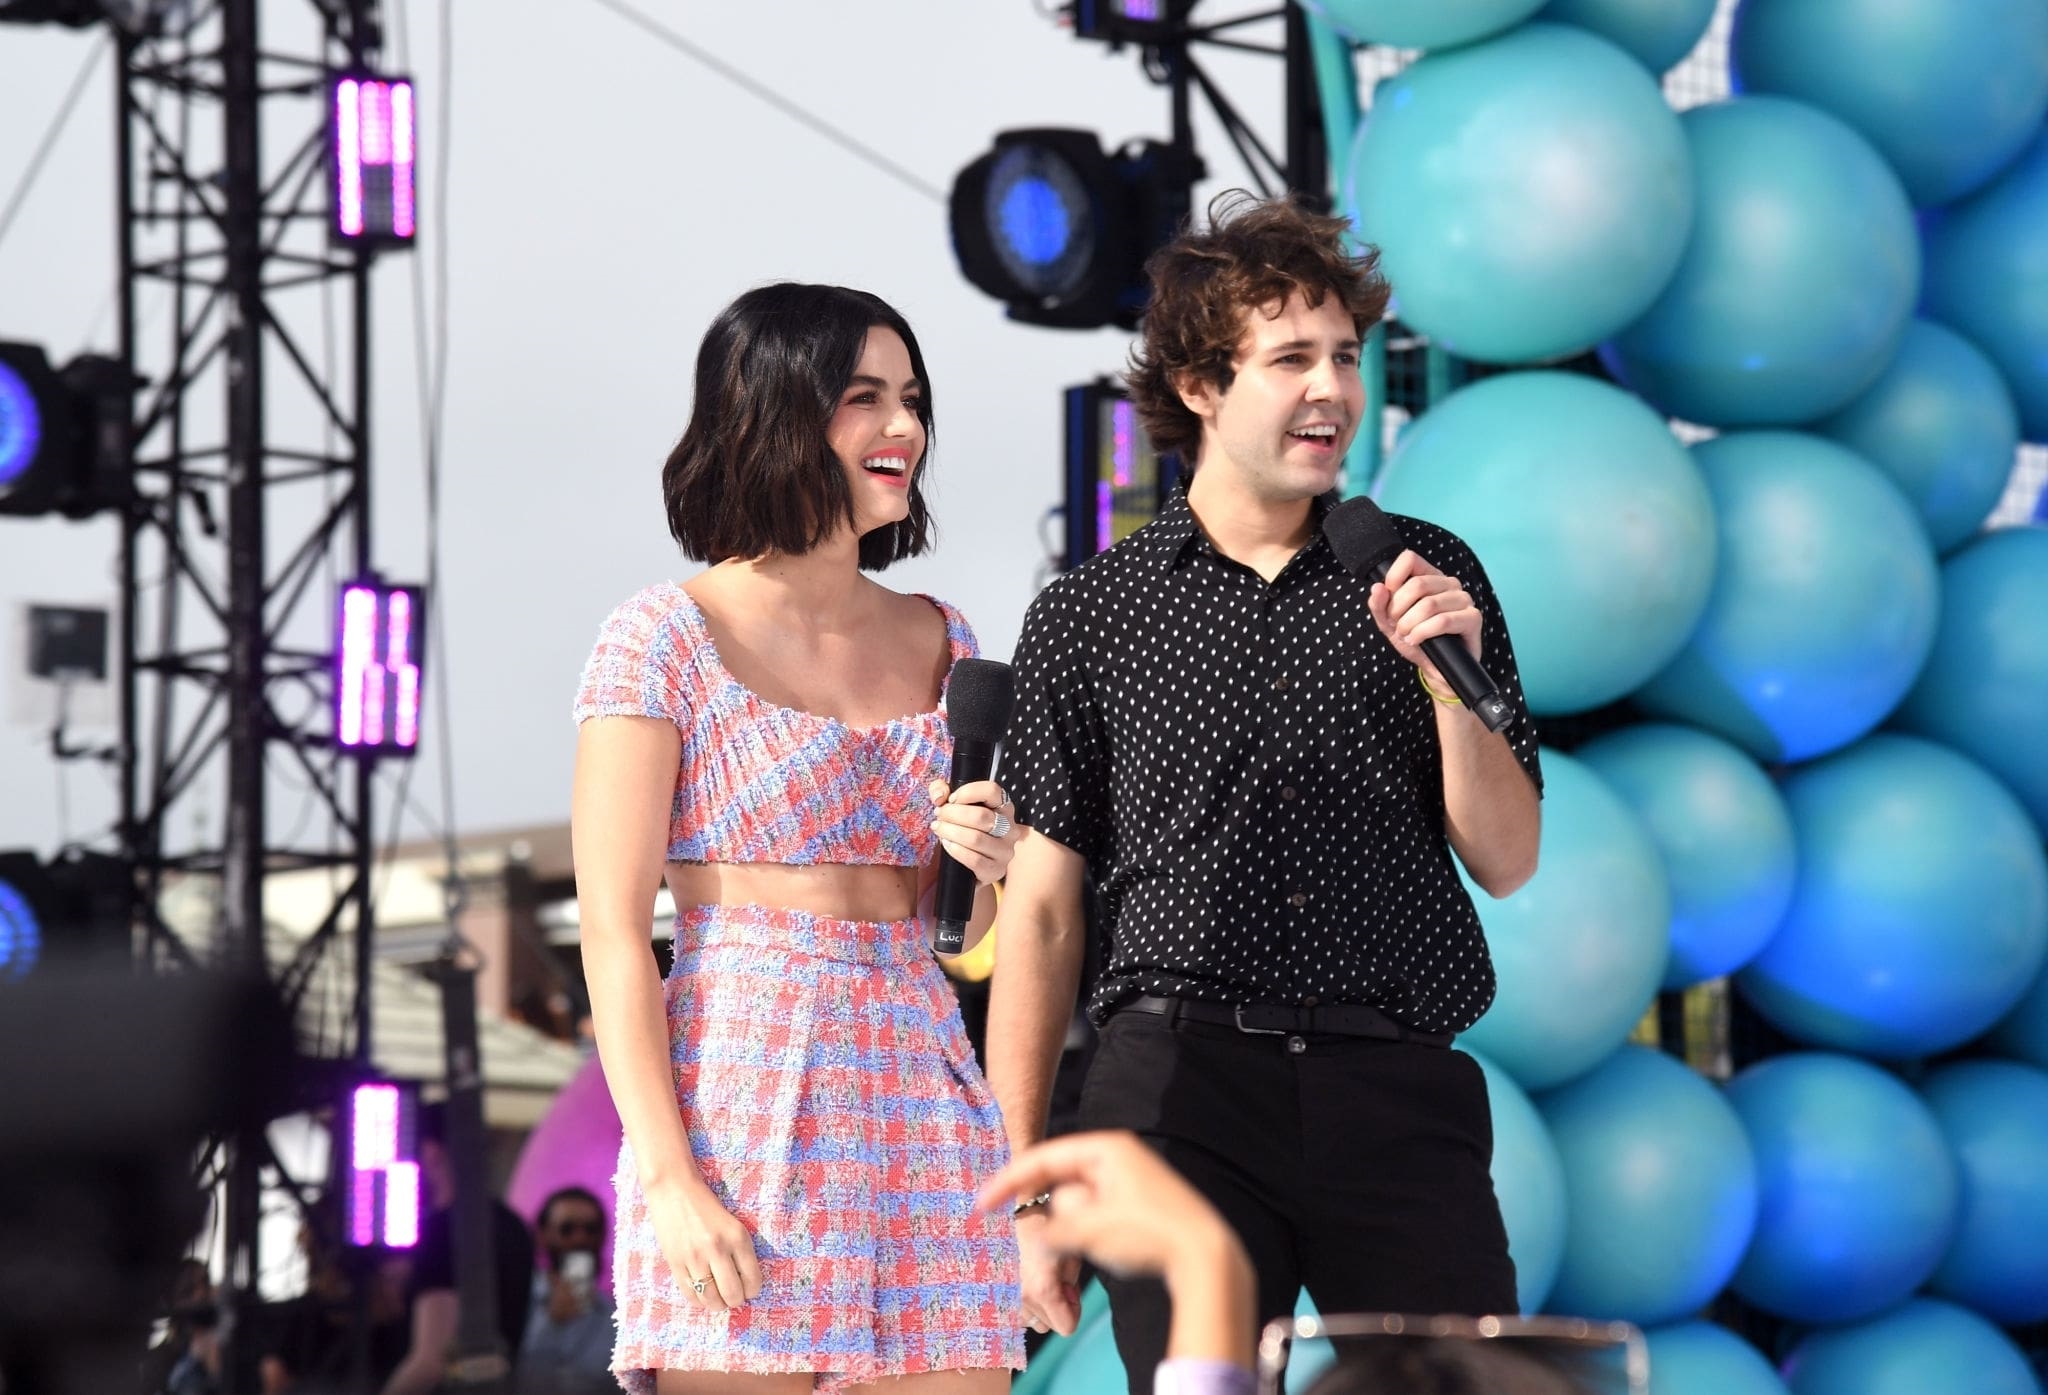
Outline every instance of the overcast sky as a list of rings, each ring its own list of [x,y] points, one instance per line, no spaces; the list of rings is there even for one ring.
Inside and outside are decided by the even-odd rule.
[[[1121,366],[1125,336],[1020,328],[957,273],[941,202],[881,172],[630,25],[596,0],[454,5],[451,131],[435,132],[438,7],[416,0],[391,16],[391,54],[421,79],[425,164],[448,159],[451,211],[444,230],[430,205],[423,237],[448,237],[450,308],[443,559],[449,651],[432,656],[431,682],[452,684],[457,825],[465,832],[565,820],[573,738],[567,712],[580,665],[604,613],[643,584],[690,573],[667,539],[659,502],[658,467],[688,417],[690,365],[707,320],[740,290],[776,278],[834,281],[870,289],[899,306],[920,334],[934,381],[939,552],[887,574],[890,585],[936,592],[964,607],[991,656],[1008,657],[1042,557],[1037,521],[1059,498],[1061,388]],[[744,4],[635,0],[648,13],[940,189],[1002,129],[1041,124],[1095,128],[1108,142],[1167,133],[1167,96],[1142,78],[1135,56],[1076,41],[1029,0],[887,0]],[[114,345],[112,60],[103,60],[26,207],[0,246],[0,338],[41,342],[56,360]],[[418,579],[426,568],[409,279],[425,253],[384,258],[377,271],[377,562],[393,579]],[[5,519],[0,532],[0,635],[25,601],[113,602],[114,527]],[[0,199],[10,195],[94,40],[88,32],[0,25]],[[8,719],[0,702],[0,848],[56,844],[58,775],[41,730]],[[1277,145],[1282,69],[1273,60],[1212,54],[1211,65],[1241,109]],[[68,773],[66,831],[75,837],[106,825],[114,810],[107,778],[82,767]],[[1245,181],[1234,154],[1206,120],[1199,128],[1215,189]],[[281,25],[307,9],[301,0],[265,0],[266,22]],[[18,683],[23,659],[11,649],[0,662],[0,691]],[[436,781],[421,779],[421,799],[437,812]]]

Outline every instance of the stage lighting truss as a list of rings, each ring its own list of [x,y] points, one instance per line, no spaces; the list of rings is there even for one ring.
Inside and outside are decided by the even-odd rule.
[[[1144,303],[1143,261],[1186,217],[1195,170],[1172,146],[1144,140],[1108,155],[1093,132],[1061,128],[1036,128],[998,133],[993,148],[963,169],[954,181],[949,210],[953,244],[963,274],[972,284],[1005,303],[1012,319],[1054,328],[1135,327]]]
[[[335,645],[334,730],[336,746],[346,753],[366,757],[415,755],[420,733],[423,688],[421,663],[425,613],[424,589],[416,586],[393,586],[371,578],[351,583],[341,592]]]
[[[126,429],[133,395],[126,372],[116,360],[96,355],[80,355],[60,370],[52,368],[42,347],[24,343],[0,342],[0,515],[37,516],[55,513],[79,520],[123,504],[131,481]]]
[[[1154,519],[1174,487],[1178,473],[1178,458],[1160,455],[1151,443],[1125,390],[1105,378],[1065,390],[1066,466],[1064,566],[1071,569],[1133,533]]]
[[[343,1189],[343,1233],[349,1246],[363,1248],[411,1249],[418,1244],[424,1205],[416,1138],[417,1095],[414,1087],[390,1081],[365,1081],[350,1088],[346,1113],[348,1134],[347,1155],[349,1160]]]
[[[331,237],[339,245],[411,245],[417,234],[417,111],[415,86],[409,78],[354,72],[331,75],[328,86]]]

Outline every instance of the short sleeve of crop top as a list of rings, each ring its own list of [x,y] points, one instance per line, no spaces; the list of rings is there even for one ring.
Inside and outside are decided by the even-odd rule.
[[[675,586],[666,583],[643,590],[613,610],[605,621],[583,671],[572,714],[577,722],[603,716],[641,716],[661,718],[686,728],[695,707],[686,616],[674,603]]]

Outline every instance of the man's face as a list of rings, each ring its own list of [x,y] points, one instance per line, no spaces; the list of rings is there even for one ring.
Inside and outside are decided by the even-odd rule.
[[[539,1236],[542,1245],[557,1261],[563,1255],[576,1251],[597,1252],[602,1246],[604,1235],[604,1217],[599,1209],[581,1198],[570,1197],[557,1200],[550,1209]]]
[[[1328,294],[1312,309],[1298,290],[1281,303],[1249,311],[1233,364],[1235,377],[1227,390],[1210,383],[1194,383],[1182,390],[1183,401],[1203,420],[1200,470],[1222,469],[1242,492],[1277,504],[1311,498],[1332,489],[1363,412],[1364,388],[1359,372],[1359,341],[1353,321],[1337,295]]]

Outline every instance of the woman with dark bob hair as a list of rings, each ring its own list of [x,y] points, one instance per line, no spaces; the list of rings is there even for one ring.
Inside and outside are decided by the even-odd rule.
[[[926,550],[933,532],[922,489],[933,419],[926,366],[909,324],[876,296],[834,286],[779,284],[748,291],[716,318],[698,351],[693,416],[662,474],[670,528],[687,557],[711,564],[684,584],[658,583],[609,616],[581,680],[573,826],[583,948],[599,1050],[624,1131],[617,1183],[614,1370],[630,1392],[888,1390],[906,1395],[993,1395],[1023,1363],[1014,1223],[973,1213],[974,1192],[1008,1157],[999,1112],[974,1060],[922,919],[941,845],[982,882],[969,941],[985,929],[1017,836],[1003,792],[987,780],[947,790],[952,745],[943,703],[951,666],[978,651],[967,621],[946,602],[886,589],[863,574]],[[661,981],[647,939],[650,897],[664,879],[676,906],[673,971]]]

